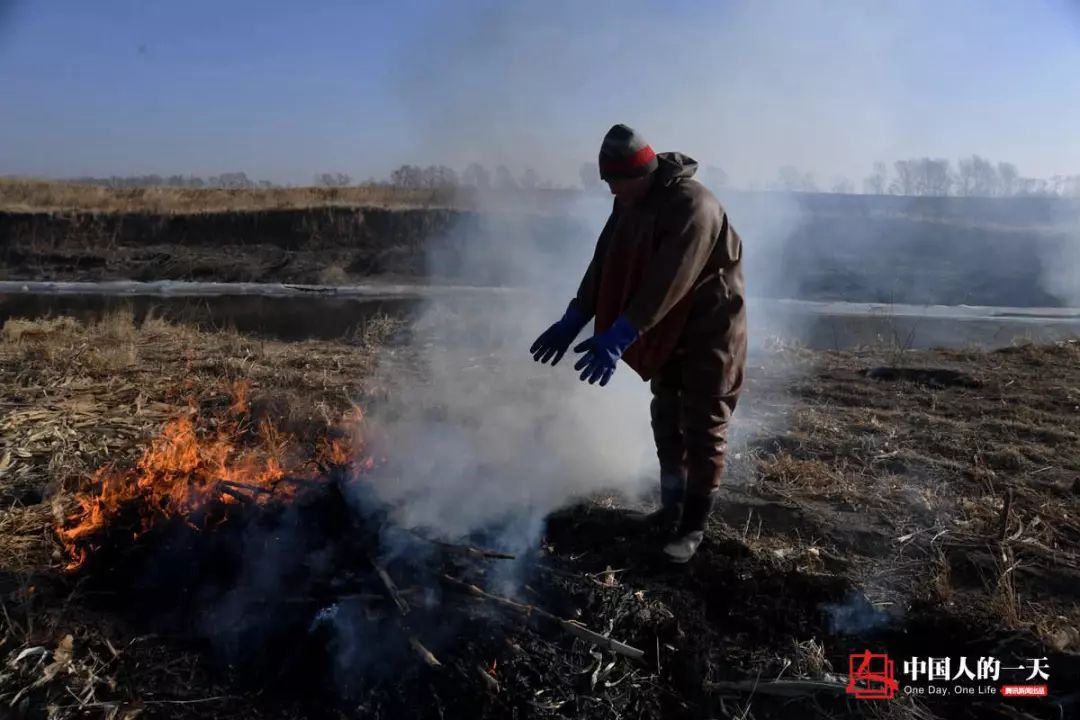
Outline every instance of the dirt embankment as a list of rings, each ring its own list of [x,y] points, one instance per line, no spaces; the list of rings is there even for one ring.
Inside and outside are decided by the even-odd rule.
[[[494,244],[518,243],[522,249],[534,247],[555,257],[568,241],[590,242],[591,230],[573,219],[547,215],[500,215],[445,208],[411,209],[351,208],[323,208],[235,211],[188,214],[100,213],[34,213],[0,212],[0,278],[97,281],[122,279],[239,282],[275,282],[343,284],[373,277],[433,278],[456,282],[487,284],[520,281],[529,268],[514,261],[511,253],[486,252]]]
[[[600,229],[610,200],[566,193],[472,196],[423,204],[415,197],[349,196],[350,189],[326,189],[308,198],[302,188],[258,191],[144,191],[135,199],[117,196],[41,198],[35,204],[5,202],[5,185],[0,188],[0,280],[179,280],[343,284],[393,276],[471,284],[517,284],[544,272],[581,272],[579,267],[567,268],[566,257],[584,257]],[[1072,306],[1079,300],[1060,269],[1073,263],[1080,214],[1075,203],[1042,199],[913,198],[727,193],[720,196],[744,242],[752,294],[803,299],[885,303],[1017,306]]]
[[[0,236],[7,239],[0,251],[5,274],[12,279],[41,278],[91,280],[103,279],[320,282],[344,281],[348,275],[423,274],[423,247],[428,238],[447,232],[461,214],[451,210],[400,210],[323,208],[161,215],[138,213],[0,213]]]

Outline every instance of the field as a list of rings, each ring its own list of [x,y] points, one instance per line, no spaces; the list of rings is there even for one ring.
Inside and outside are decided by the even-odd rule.
[[[219,188],[196,189],[167,187],[147,188],[120,188],[60,183],[43,180],[0,179],[0,209],[10,212],[52,212],[81,211],[105,213],[190,214],[236,211],[303,209],[340,206],[355,207],[449,207],[454,203],[455,193],[442,189],[408,189],[392,187],[364,186],[342,188],[318,187],[293,187],[227,190]]]
[[[629,532],[614,498],[602,495],[552,514],[543,528],[539,554],[518,566],[523,603],[543,607],[645,652],[637,661],[545,624],[447,599],[435,612],[461,619],[447,637],[421,625],[419,631],[439,664],[405,655],[339,697],[340,682],[252,647],[224,659],[210,637],[162,620],[153,603],[205,611],[196,597],[181,602],[142,583],[136,590],[115,580],[132,553],[158,564],[177,550],[155,526],[86,546],[101,562],[73,563],[71,520],[104,481],[99,467],[132,468],[172,422],[187,416],[219,440],[227,427],[245,438],[277,438],[275,447],[313,453],[357,407],[376,412],[397,390],[376,369],[389,362],[412,368],[409,329],[393,318],[374,318],[342,341],[284,343],[148,320],[140,325],[121,313],[90,325],[63,318],[7,322],[0,334],[0,582],[4,599],[0,621],[0,705],[15,718],[250,717],[485,717],[796,718],[874,717],[1059,718],[1076,711],[1080,645],[1080,447],[1075,420],[1080,404],[1080,343],[1013,347],[994,352],[873,350],[821,353],[780,346],[752,365],[721,509],[697,561],[683,570],[665,566],[657,556],[658,539]],[[843,690],[849,654],[868,649],[889,651],[898,663],[912,656],[996,656],[1006,663],[1046,657],[1051,698],[1015,704],[997,697],[900,697],[888,704],[852,699]],[[236,498],[216,500],[228,519],[261,508],[262,491],[234,483]],[[190,542],[234,526],[174,529]],[[492,378],[512,359],[481,356]],[[259,674],[246,674],[243,661],[261,653]],[[225,425],[220,418],[241,412],[244,425]],[[401,382],[428,382],[416,367]],[[545,391],[540,379],[521,395]]]
[[[325,308],[359,323],[335,339],[286,341],[123,311],[83,320],[62,316],[10,318],[0,333],[0,716],[19,718],[566,718],[1063,718],[1080,708],[1080,427],[1080,341],[997,349],[911,350],[903,337],[852,352],[773,344],[754,355],[736,418],[723,496],[703,548],[692,565],[675,569],[660,558],[661,535],[634,530],[625,513],[643,502],[620,481],[600,488],[572,458],[551,458],[562,422],[579,434],[587,410],[550,369],[536,365],[482,309],[443,305],[435,315]],[[608,200],[565,191],[490,194],[376,187],[236,190],[118,189],[0,180],[0,279],[241,281],[337,284],[390,280],[540,287],[591,244]],[[1067,305],[1071,296],[1046,268],[1066,267],[1080,204],[1034,198],[995,200],[727,193],[722,197],[745,239],[751,294],[874,302]],[[888,703],[857,699],[849,692],[850,657],[887,651],[900,675],[911,658],[997,659],[1007,672],[975,694],[901,691]],[[1049,698],[1013,702],[981,691],[1024,680],[1035,659],[1048,671]],[[599,433],[573,442],[602,459],[624,453]],[[300,332],[309,318],[279,305],[264,313]],[[646,400],[624,412],[648,414]]]

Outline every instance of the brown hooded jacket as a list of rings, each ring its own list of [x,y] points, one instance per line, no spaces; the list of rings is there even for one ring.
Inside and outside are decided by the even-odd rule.
[[[682,153],[659,153],[659,166],[648,195],[637,205],[627,208],[616,203],[599,237],[596,248],[572,304],[587,317],[596,317],[595,330],[599,334],[622,315],[641,335],[622,357],[644,380],[650,380],[674,353],[691,355],[699,366],[702,361],[717,368],[720,392],[736,396],[741,388],[745,364],[747,337],[741,239],[729,222],[726,212],[709,190],[692,178],[699,165]]]

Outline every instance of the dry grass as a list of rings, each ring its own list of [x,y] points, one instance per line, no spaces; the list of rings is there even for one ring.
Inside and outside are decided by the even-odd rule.
[[[13,573],[33,573],[54,563],[51,530],[53,515],[48,506],[43,504],[24,507],[15,507],[5,510],[0,510],[0,568]]]
[[[338,286],[347,284],[350,280],[349,276],[345,270],[339,265],[330,265],[322,269],[319,274],[319,283],[323,285]]]
[[[1069,577],[1080,577],[1080,495],[1080,445],[1074,424],[1080,396],[1080,342],[989,353],[906,351],[905,366],[958,366],[989,381],[984,387],[932,387],[909,381],[873,381],[860,371],[888,361],[891,353],[834,353],[816,369],[805,350],[782,351],[771,366],[755,369],[737,422],[777,431],[741,451],[752,478],[742,491],[766,500],[729,523],[756,563],[813,575],[844,574],[872,594],[901,605],[910,599],[928,600],[943,613],[1031,632],[1059,651],[1080,650],[1080,608],[1064,587]],[[0,330],[0,508],[0,568],[27,577],[11,595],[9,620],[0,613],[0,640],[9,663],[28,648],[41,648],[9,667],[23,687],[35,684],[59,661],[63,682],[47,681],[53,703],[93,704],[97,697],[145,697],[151,671],[170,687],[188,687],[198,664],[186,655],[147,656],[157,648],[107,644],[108,625],[88,617],[64,618],[62,608],[43,609],[35,605],[32,577],[62,566],[51,532],[55,512],[52,499],[102,463],[133,460],[161,425],[193,397],[198,404],[222,402],[221,387],[243,378],[252,381],[252,410],[297,433],[325,427],[355,400],[365,405],[383,390],[366,385],[379,346],[399,328],[398,322],[379,316],[360,326],[347,342],[268,343],[228,331],[207,333],[152,317],[138,324],[130,313],[118,313],[90,325],[65,318],[8,321]],[[829,647],[806,633],[782,650],[794,676],[815,677],[829,673]],[[140,686],[105,692],[110,683],[135,682]],[[70,633],[74,654],[67,658],[64,643]]]
[[[299,209],[330,207],[437,208],[474,207],[477,201],[475,191],[459,188],[406,188],[383,185],[361,185],[346,187],[283,187],[242,189],[153,187],[145,188],[116,188],[55,182],[44,180],[0,178],[0,211],[25,212],[85,211],[160,214],[188,214],[237,211]],[[491,191],[484,196],[512,205],[542,206],[578,195],[576,191],[568,190]]]
[[[953,612],[993,618],[1004,627],[1033,629],[1048,644],[1062,646],[1076,640],[1067,628],[1080,626],[1080,608],[1074,593],[1061,591],[1074,578],[1080,584],[1080,494],[1080,441],[1074,420],[1080,403],[1080,340],[1044,346],[1019,346],[996,352],[905,351],[905,367],[954,368],[985,380],[983,387],[940,387],[906,380],[877,381],[866,378],[864,369],[890,364],[896,355],[891,350],[831,353],[820,369],[797,377],[772,378],[764,367],[749,382],[757,401],[745,403],[740,422],[783,428],[781,432],[754,443],[747,451],[757,468],[749,486],[758,497],[781,499],[788,509],[761,530],[751,526],[752,541],[775,550],[778,528],[795,547],[783,551],[785,558],[798,559],[810,539],[862,571],[867,588],[884,596],[928,599]],[[768,410],[764,419],[750,415]]]
[[[73,614],[55,584],[65,560],[52,528],[70,509],[70,492],[95,468],[111,462],[131,463],[165,422],[192,404],[200,406],[222,402],[223,392],[238,379],[251,380],[251,417],[269,417],[300,440],[306,435],[321,437],[353,402],[366,399],[360,383],[375,364],[378,344],[399,327],[394,320],[379,316],[362,325],[348,342],[286,343],[254,340],[230,331],[208,333],[153,317],[137,323],[131,313],[120,312],[88,324],[66,317],[7,321],[0,330],[0,375],[4,380],[0,402],[0,610],[0,654],[3,664],[0,686],[0,716],[34,717],[48,705],[48,717],[132,718],[170,709],[226,713],[230,717],[243,716],[242,707],[222,709],[221,701],[202,696],[177,700],[155,700],[161,688],[215,687],[196,656],[130,635],[111,619],[83,609]],[[118,697],[147,698],[134,703],[104,699]]]
[[[0,179],[0,209],[11,211],[60,211],[73,210],[115,212],[138,212],[158,214],[177,214],[240,210],[260,210],[344,206],[373,207],[430,207],[453,206],[456,194],[452,188],[414,189],[372,185],[340,188],[308,187],[289,187],[246,189],[153,187],[145,188],[115,188],[34,180]]]
[[[0,496],[6,504],[61,488],[105,462],[132,457],[165,420],[193,400],[198,402],[241,379],[252,382],[252,405],[277,408],[283,429],[298,430],[311,423],[322,424],[364,396],[360,382],[375,364],[375,348],[398,326],[390,318],[378,317],[358,328],[349,344],[324,342],[285,343],[254,340],[230,331],[208,333],[152,317],[137,325],[130,313],[114,313],[95,323],[83,324],[66,317],[33,321],[9,320],[0,331],[0,368],[7,377],[0,412]]]

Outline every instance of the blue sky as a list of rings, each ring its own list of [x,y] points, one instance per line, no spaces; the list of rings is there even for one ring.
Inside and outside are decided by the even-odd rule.
[[[307,182],[316,171],[345,171],[355,178],[382,177],[400,163],[504,163],[519,173],[529,166],[556,182],[577,183],[577,166],[593,160],[602,135],[614,121],[635,125],[661,150],[682,150],[706,164],[723,166],[737,183],[766,182],[787,162],[813,172],[823,186],[840,174],[859,180],[875,161],[926,155],[953,159],[974,153],[1016,163],[1028,177],[1080,172],[1080,3],[1044,0],[954,0],[904,3],[795,0],[763,2],[423,2],[419,0],[330,2],[0,0],[0,174],[63,176],[151,173],[208,175],[235,170],[278,181]]]

